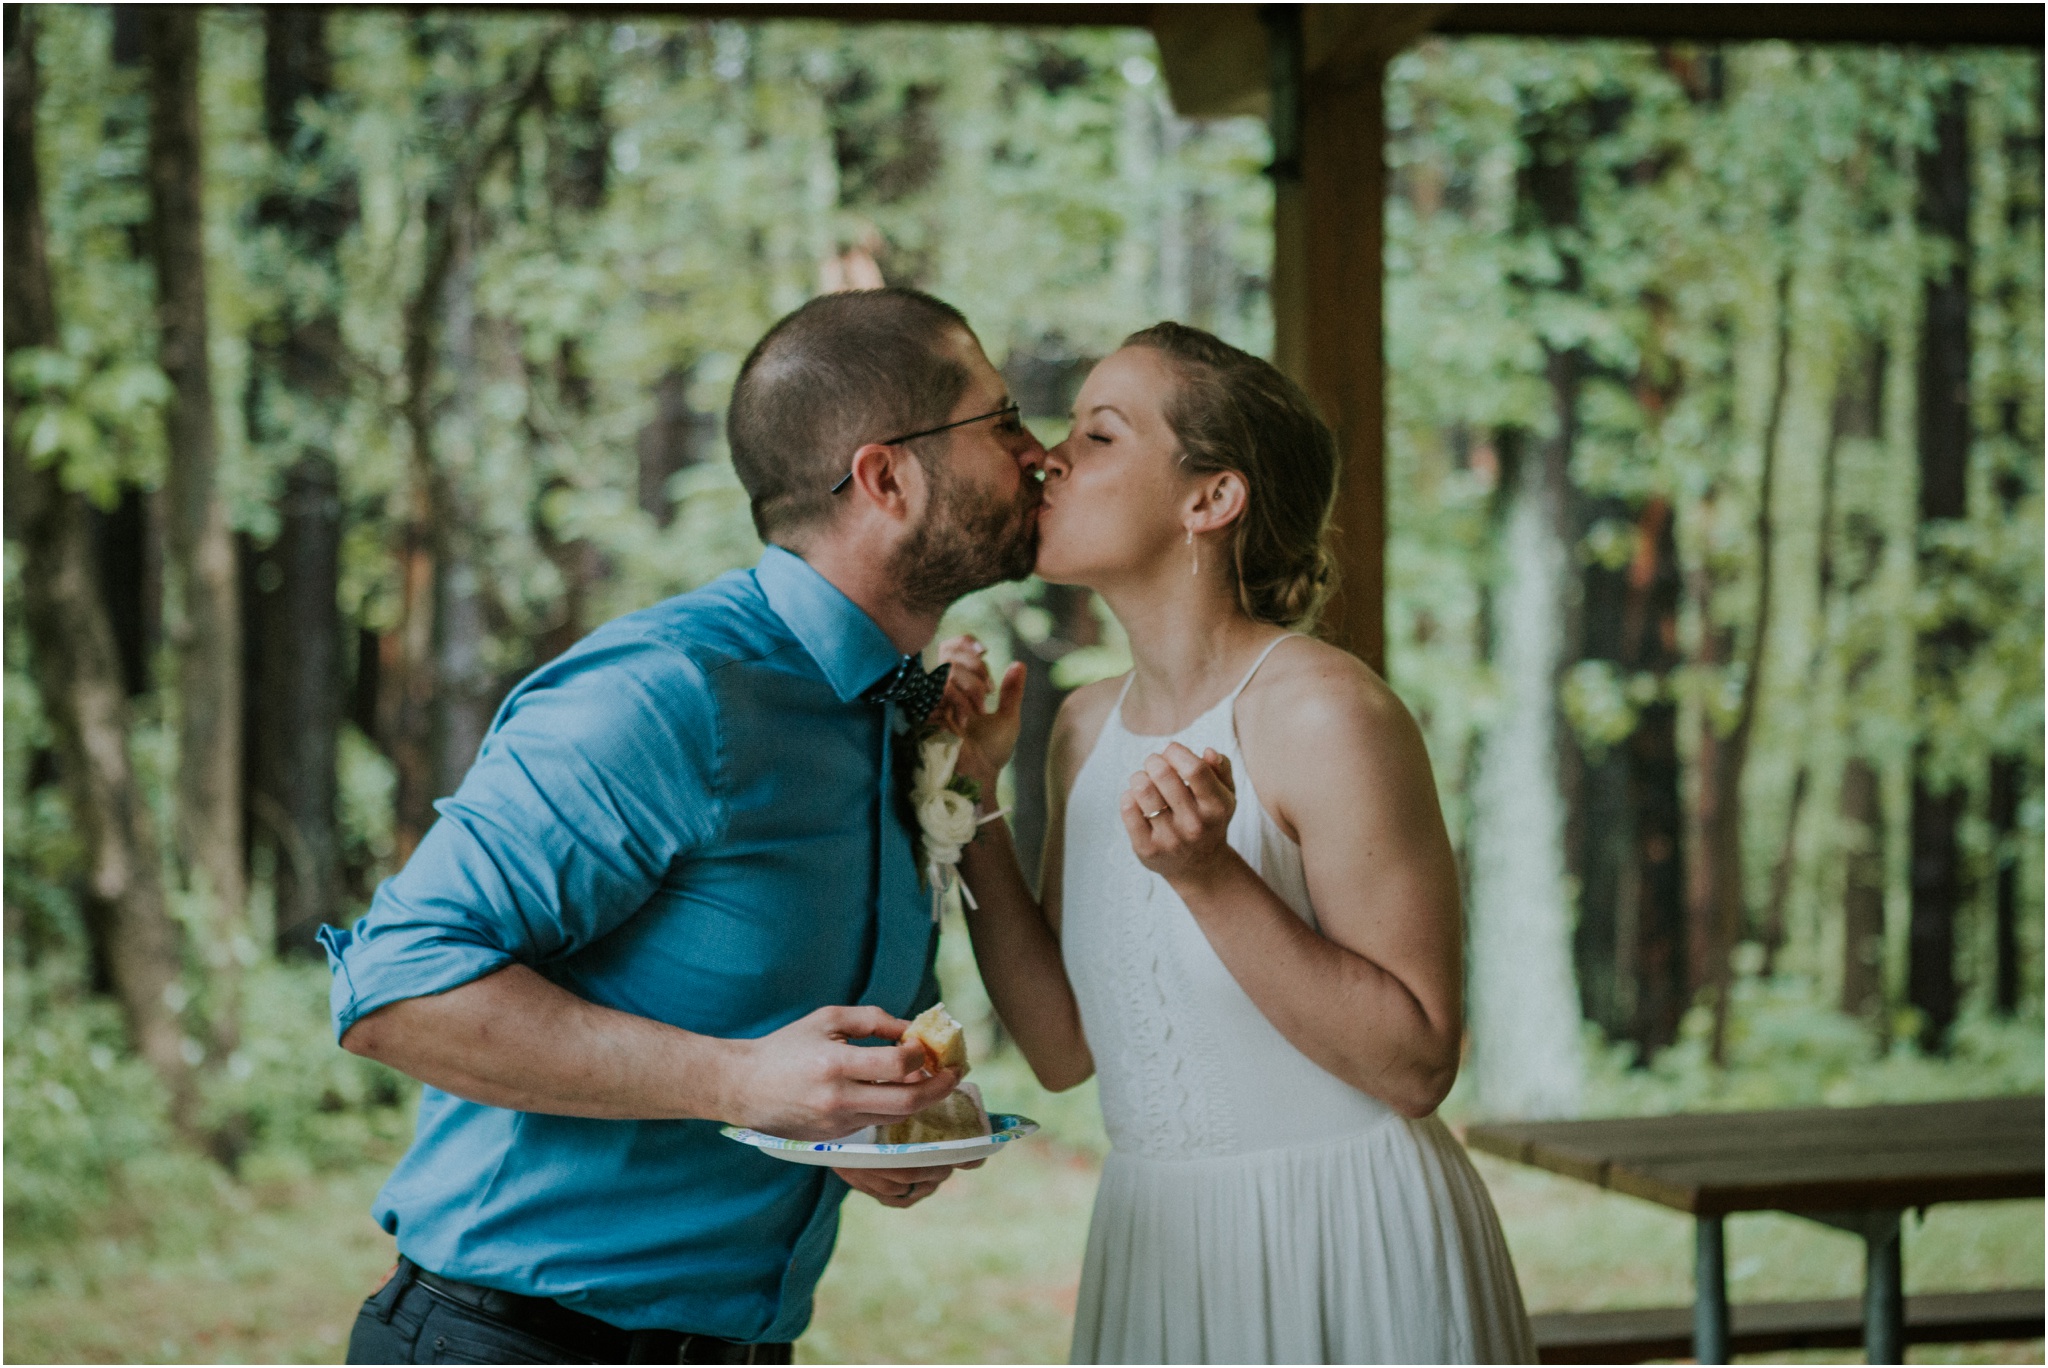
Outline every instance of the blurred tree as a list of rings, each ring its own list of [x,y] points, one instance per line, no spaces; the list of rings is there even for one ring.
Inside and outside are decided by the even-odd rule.
[[[2004,822],[2032,829],[2036,800],[1973,787],[1990,755],[2039,753],[2019,737],[2038,715],[2016,641],[2039,636],[2032,618],[1991,604],[2035,601],[2033,555],[2004,540],[2014,519],[2038,527],[2038,333],[2030,316],[2008,324],[2009,300],[2038,298],[2026,218],[1971,217],[1970,252],[2000,252],[1999,282],[1976,272],[1961,297],[1979,349],[1996,337],[2003,408],[1983,400],[1969,430],[1980,445],[2012,420],[2025,435],[1997,441],[1998,476],[1969,471],[1970,486],[2005,489],[1946,527],[1918,534],[1910,501],[1918,458],[1914,363],[1922,308],[1892,284],[1953,260],[1920,222],[1916,146],[1933,146],[1940,92],[1954,79],[2014,92],[2039,79],[2033,59],[1758,47],[1710,49],[1427,42],[1390,69],[1389,331],[1391,424],[1390,669],[1428,734],[1469,869],[1483,863],[1485,747],[1517,686],[1499,672],[1500,586],[1487,598],[1485,508],[1517,474],[1506,432],[1566,452],[1568,580],[1559,597],[1567,654],[1555,696],[1570,727],[1556,770],[1567,799],[1576,967],[1586,1015],[1647,1057],[1679,1032],[1679,1015],[1750,974],[1803,977],[1884,1034],[1908,990],[1912,737],[1929,738],[1927,771],[1960,783],[1957,864],[1986,870],[1983,891],[1961,885],[1951,961],[1994,1004],[2001,947],[2037,935],[2038,864],[2014,863],[2009,931],[1995,900]],[[2039,116],[2007,96],[1975,103],[1967,154],[2002,186]],[[1914,621],[1964,620],[1980,641],[1942,685],[1912,671]],[[1689,884],[1692,929],[1682,958],[1659,950]],[[1485,935],[1474,874],[1475,1011]],[[1547,227],[1530,191],[1542,185],[1559,208]],[[2012,184],[2038,204],[2033,173]],[[2019,791],[2039,792],[2025,761]]]
[[[1917,156],[1920,228],[1939,252],[1925,281],[1917,398],[1922,577],[1935,581],[1956,570],[1931,532],[1967,518],[1972,418],[1970,396],[1972,322],[1970,230],[1971,170],[1968,86],[1956,80],[1935,91],[1931,145]],[[1970,794],[1959,776],[1938,767],[1931,743],[1923,741],[1914,756],[1911,827],[1911,898],[1907,1001],[1921,1013],[1920,1044],[1931,1051],[1944,1051],[1959,1007],[1956,967],[1958,914],[1965,897],[1965,873],[1960,829]],[[1918,645],[1921,691],[1930,694],[1952,692],[1966,668],[1978,634],[1966,619],[1945,614],[1922,628]]]
[[[474,539],[482,532],[465,466],[476,467],[483,336],[476,297],[478,256],[492,227],[482,189],[500,163],[516,154],[526,118],[544,99],[560,30],[545,34],[528,56],[507,44],[500,75],[478,77],[486,38],[466,19],[424,15],[414,18],[413,42],[431,67],[421,110],[434,161],[421,215],[423,241],[416,284],[406,308],[403,408],[409,443],[407,504],[400,537],[404,589],[393,668],[385,672],[396,703],[385,733],[398,769],[398,857],[404,859],[432,821],[432,801],[453,791],[477,751],[496,700],[483,640],[487,627],[485,571]]]
[[[83,916],[103,959],[133,1045],[167,1087],[173,1121],[188,1135],[197,1135],[199,1098],[176,1003],[182,991],[179,930],[167,911],[157,830],[131,761],[129,708],[114,634],[90,541],[88,499],[65,483],[66,446],[42,436],[50,423],[62,432],[60,410],[46,409],[35,429],[24,432],[22,397],[64,400],[38,392],[37,372],[60,381],[64,370],[41,198],[37,128],[36,11],[15,6],[5,11],[5,310],[7,502],[25,553],[22,586],[32,674],[50,726],[71,818],[84,846]]]
[[[126,687],[132,699],[153,690],[153,655],[162,643],[162,516],[147,486],[131,477],[120,481],[116,505],[104,512],[95,507],[90,514],[104,591]],[[103,97],[105,141],[110,151],[118,150],[125,164],[121,178],[132,182],[135,216],[123,224],[128,257],[138,264],[147,260],[146,186],[143,174],[148,121],[147,97],[141,80],[143,60],[141,5],[111,6],[108,39],[110,88]]]
[[[267,546],[247,537],[242,558],[250,609],[247,615],[247,827],[252,841],[270,851],[277,950],[311,954],[317,929],[342,915],[337,756],[346,681],[339,597],[343,516],[334,442],[348,385],[340,325],[337,251],[354,217],[352,184],[331,165],[326,124],[336,115],[325,6],[271,5],[263,8],[263,128],[275,158],[275,185],[255,205],[255,229],[264,246],[279,306],[251,329],[245,408],[251,445],[279,447],[283,466],[276,533]]]
[[[151,250],[156,272],[160,367],[171,384],[165,409],[168,584],[176,596],[168,634],[176,666],[177,764],[175,820],[177,865],[184,887],[200,903],[209,1052],[216,1066],[235,1050],[239,1037],[238,979],[246,934],[242,813],[242,665],[239,590],[234,543],[217,477],[218,446],[209,336],[200,103],[201,57],[198,9],[150,8],[142,22],[151,103],[148,166]]]

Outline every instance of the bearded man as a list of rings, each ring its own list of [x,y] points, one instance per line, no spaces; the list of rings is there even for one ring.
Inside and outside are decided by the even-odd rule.
[[[934,1001],[936,931],[892,786],[890,755],[940,691],[916,658],[960,594],[1031,570],[1042,450],[960,312],[920,292],[888,289],[821,296],[774,325],[739,373],[727,422],[731,451],[766,549],[757,566],[609,623],[520,683],[501,708],[471,770],[415,853],[351,930],[326,932],[340,1043],[424,1082],[416,1139],[373,1206],[402,1256],[394,1276],[364,1304],[350,1341],[349,1362],[790,1362],[850,1184],[899,1208],[926,1198],[951,1169],[840,1171],[784,1164],[719,1136],[720,1122],[810,1140],[904,1118],[951,1092],[956,1072],[925,1073],[922,1047],[898,1042],[909,1017]]]

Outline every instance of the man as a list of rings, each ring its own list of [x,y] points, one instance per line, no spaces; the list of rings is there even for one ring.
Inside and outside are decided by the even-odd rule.
[[[825,1171],[781,1162],[718,1136],[721,1121],[816,1140],[909,1115],[952,1091],[956,1074],[924,1075],[919,1047],[896,1045],[910,1015],[935,1000],[935,928],[893,792],[889,758],[939,690],[914,659],[962,592],[1028,573],[1034,558],[1039,447],[959,312],[919,292],[891,289],[821,296],[778,323],[756,346],[737,379],[727,429],[766,549],[758,566],[608,624],[521,683],[501,708],[471,770],[415,853],[351,931],[327,933],[340,1042],[425,1082],[416,1138],[373,1208],[402,1255],[397,1274],[364,1305],[350,1342],[350,1362],[784,1362],[806,1322],[849,1183],[893,1207],[921,1201],[951,1170]]]

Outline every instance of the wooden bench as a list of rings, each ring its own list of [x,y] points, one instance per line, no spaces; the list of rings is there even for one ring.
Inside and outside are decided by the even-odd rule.
[[[2038,1095],[1836,1109],[1822,1108],[1543,1122],[1474,1123],[1463,1138],[1472,1148],[1687,1213],[1695,1218],[1695,1301],[1691,1311],[1690,1356],[1702,1363],[1727,1363],[1742,1343],[1726,1290],[1725,1219],[1747,1211],[1784,1211],[1858,1236],[1865,1244],[1865,1296],[1860,1306],[1868,1361],[1902,1363],[1908,1328],[1903,1286],[1902,1215],[1935,1203],[2042,1198],[2044,1191],[2044,1103]],[[1916,1333],[1922,1341],[1961,1333],[1929,1327]],[[1638,1337],[1616,1330],[1633,1358]],[[2039,1335],[2039,1293],[2030,1320]]]
[[[1582,1312],[1551,1312],[1531,1316],[1541,1363],[1641,1363],[1652,1359],[1689,1359],[1693,1352],[1694,1310],[1688,1306]],[[1906,1343],[1954,1343],[2042,1338],[2044,1323],[2044,1290],[2036,1289],[1926,1294],[1905,1297],[1904,1338]],[[1796,1350],[1854,1348],[1863,1344],[1864,1308],[1860,1299],[1738,1304],[1731,1306],[1731,1351],[1752,1354]]]

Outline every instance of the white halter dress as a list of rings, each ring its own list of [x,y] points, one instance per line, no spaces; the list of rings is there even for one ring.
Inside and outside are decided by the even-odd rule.
[[[1229,696],[1173,737],[1135,736],[1123,727],[1121,696],[1073,786],[1065,821],[1063,952],[1097,1068],[1106,1129],[1111,1142],[1089,1233],[1072,1350],[1073,1363],[1499,1363],[1536,1361],[1517,1282],[1489,1195],[1457,1142],[1436,1117],[1414,1122],[1323,1070],[1286,1041],[1236,983],[1177,894],[1133,855],[1117,807],[1130,775],[1171,740],[1230,757],[1238,799],[1227,840],[1299,916],[1316,928],[1299,849],[1261,806],[1238,748],[1233,705],[1276,641]]]

